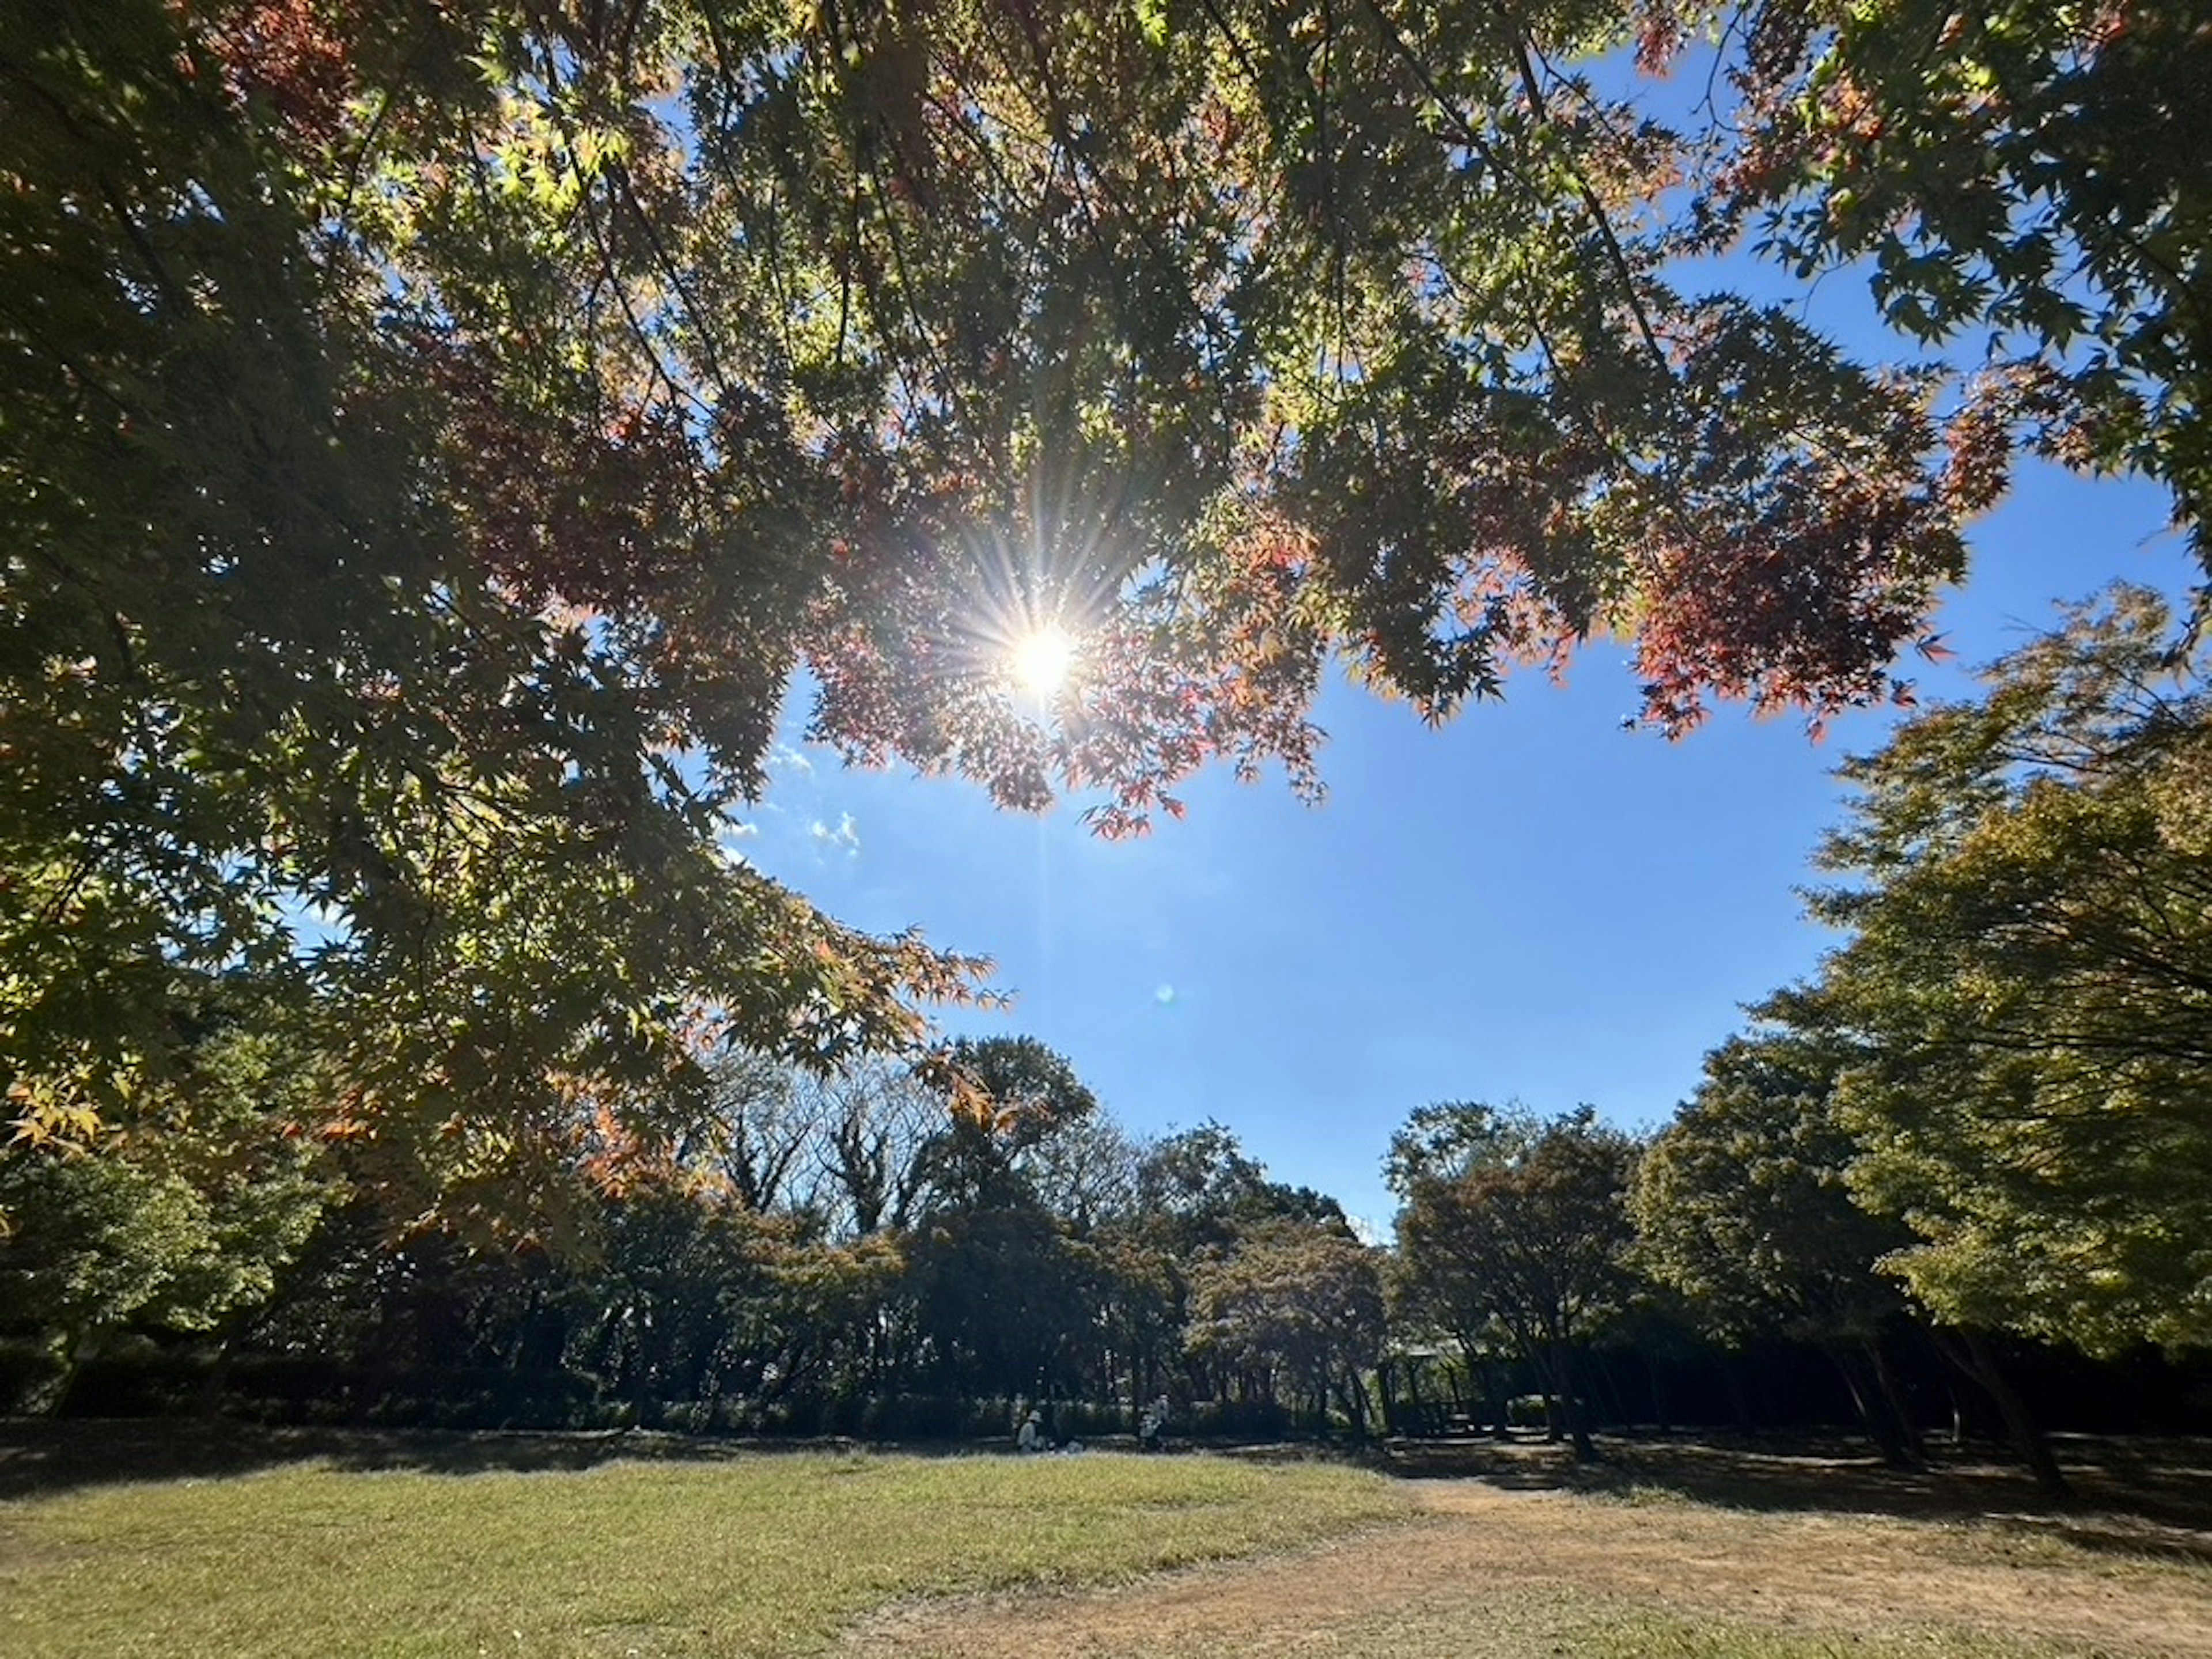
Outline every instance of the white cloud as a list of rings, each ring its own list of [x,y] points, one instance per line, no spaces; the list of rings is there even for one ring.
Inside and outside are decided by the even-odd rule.
[[[782,769],[803,775],[812,774],[815,769],[811,760],[797,748],[787,744],[777,744],[772,749],[769,757],[770,769]]]
[[[850,812],[842,813],[834,829],[819,817],[810,823],[808,833],[814,841],[826,847],[842,848],[849,856],[858,856],[860,846],[856,822]]]
[[[760,826],[756,823],[730,819],[723,821],[716,838],[717,849],[730,864],[741,867],[750,867],[751,862],[741,849],[739,843],[757,838],[760,833]]]

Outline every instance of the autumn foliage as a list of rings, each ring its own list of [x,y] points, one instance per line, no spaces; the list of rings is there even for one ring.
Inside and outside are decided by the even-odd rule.
[[[816,1060],[926,1040],[915,1000],[962,993],[978,965],[842,929],[720,849],[730,809],[752,796],[793,673],[811,678],[811,734],[856,759],[963,774],[1020,809],[1071,791],[1115,835],[1180,811],[1180,781],[1213,760],[1317,787],[1310,702],[1334,662],[1437,720],[1600,634],[1633,641],[1649,720],[1679,733],[1717,696],[1812,715],[1905,693],[1893,665],[1964,562],[1960,524],[1995,497],[2014,443],[2161,478],[2195,520],[2196,245],[2153,222],[2198,222],[2201,116],[2164,92],[2159,64],[2204,46],[2158,7],[1845,8],[1817,1],[1492,7],[946,0],[901,9],[742,7],[713,0],[132,0],[94,9],[15,4],[0,17],[0,521],[9,645],[0,659],[0,1068],[27,1133],[66,1140],[129,1117],[177,1048],[173,1012],[196,975],[249,975],[330,1014],[346,1081],[333,1118],[476,1182],[572,1134],[581,1101],[651,1138],[697,1095],[702,1037]],[[1686,291],[1678,261],[1743,235],[1805,270],[1863,255],[1899,327],[1942,342],[1986,309],[2004,334],[1983,376],[1854,364],[1782,305]],[[1640,113],[1626,70],[1681,73],[1722,20],[1741,125],[1682,132]],[[1079,641],[1077,671],[1043,707],[1009,684],[1009,647],[1048,622]]]

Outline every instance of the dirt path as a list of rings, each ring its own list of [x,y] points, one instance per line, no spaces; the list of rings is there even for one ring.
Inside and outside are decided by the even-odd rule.
[[[1155,1659],[1322,1654],[1395,1659],[1490,1659],[1649,1650],[1636,1637],[1716,1625],[1837,1643],[1887,1641],[1916,1652],[2033,1652],[2212,1659],[2212,1571],[2123,1553],[2100,1553],[2030,1532],[1843,1515],[1759,1513],[1677,1501],[1638,1504],[1452,1480],[1419,1483],[1422,1518],[1287,1557],[1177,1573],[1115,1590],[975,1600],[895,1609],[850,1633],[847,1652],[933,1659]],[[1696,1652],[1677,1639],[1662,1650]]]

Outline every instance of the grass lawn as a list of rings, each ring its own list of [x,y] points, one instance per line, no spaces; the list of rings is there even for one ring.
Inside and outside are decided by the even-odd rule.
[[[212,1478],[94,1486],[0,1502],[0,1651],[15,1659],[241,1656],[700,1656],[804,1654],[819,1650],[858,1614],[896,1598],[1032,1586],[1110,1583],[1164,1566],[1280,1549],[1409,1512],[1403,1486],[1348,1468],[1105,1454],[1031,1459],[797,1452],[608,1463],[580,1469],[452,1473],[343,1468],[322,1460]]]
[[[292,1436],[174,1425],[0,1425],[0,1655],[8,1659],[370,1656],[691,1656],[840,1654],[873,1659],[2212,1659],[2212,1443],[2083,1443],[2068,1449],[2080,1500],[2051,1508],[2009,1467],[1958,1453],[1927,1476],[1897,1476],[1854,1447],[1615,1443],[1595,1470],[1539,1445],[1396,1447],[1397,1480],[1336,1464],[1099,1453],[1068,1459],[755,1450],[665,1437]]]

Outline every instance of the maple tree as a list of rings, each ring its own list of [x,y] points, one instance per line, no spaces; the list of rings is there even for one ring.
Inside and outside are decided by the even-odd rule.
[[[1911,1243],[1911,1232],[1893,1218],[1873,1215],[1852,1200],[1847,1181],[1860,1147],[1838,1120],[1833,1094],[1850,1050],[1796,1033],[1769,1030],[1733,1039],[1706,1056],[1699,1089],[1644,1150],[1631,1193],[1638,1267],[1683,1294],[1703,1322],[1731,1337],[1775,1327],[1820,1346],[1839,1370],[1861,1419],[1885,1457],[1898,1466],[1923,1463],[1917,1428],[1894,1377],[1887,1340],[1907,1307],[1896,1283],[1878,1270],[1890,1253]]]
[[[1231,1248],[1205,1252],[1189,1267],[1189,1322],[1186,1341],[1192,1352],[1233,1374],[1255,1379],[1267,1399],[1281,1392],[1311,1399],[1322,1422],[1332,1398],[1340,1404],[1353,1436],[1367,1436],[1370,1413],[1366,1379],[1382,1352],[1387,1328],[1378,1251],[1360,1243],[1343,1224],[1285,1218],[1261,1223],[1246,1230]]]
[[[2001,0],[1967,8],[1928,0],[1865,4],[1793,0],[1746,8],[1683,7],[1683,18],[1729,17],[1743,44],[1732,76],[1741,98],[1738,131],[1698,210],[1716,241],[1756,227],[1764,252],[1803,272],[1858,264],[1885,316],[1906,336],[1975,349],[1979,395],[1963,421],[2080,470],[2137,472],[2164,485],[2201,560],[2212,468],[2201,422],[2212,372],[2212,118],[2196,93],[2212,72],[2212,43],[2195,8],[2142,0]],[[1978,489],[1993,488],[2005,445],[1969,442]]]
[[[30,1340],[53,1383],[40,1405],[59,1406],[79,1360],[123,1332],[216,1340],[261,1305],[343,1189],[337,1173],[313,1142],[284,1132],[324,1085],[322,1058],[295,1026],[234,986],[203,982],[192,1001],[179,1065],[103,1158],[54,1158],[19,1146],[0,1146],[0,1213],[12,1224],[0,1234],[0,1334]]]
[[[1983,697],[1930,709],[1900,728],[1886,748],[1845,768],[1858,793],[1822,858],[1842,881],[1813,896],[1814,914],[1851,931],[1814,983],[1773,1000],[1776,1017],[1853,1045],[1836,1097],[1840,1118],[1861,1146],[1850,1178],[1863,1204],[1902,1219],[1914,1237],[1885,1261],[1939,1319],[1958,1327],[2007,1329],[2109,1353],[2148,1340],[2183,1347],[2208,1340],[2207,1184],[2212,1039],[2203,967],[2212,915],[2206,809],[2212,759],[2201,642],[2176,632],[2167,605],[2150,592],[2123,586],[1990,667]]]
[[[1634,1236],[1626,1201],[1641,1149],[1628,1135],[1598,1123],[1589,1107],[1545,1121],[1518,1108],[1497,1109],[1469,1102],[1420,1108],[1393,1141],[1389,1172],[1404,1203],[1395,1224],[1410,1299],[1437,1313],[1447,1329],[1473,1336],[1494,1322],[1555,1400],[1577,1457],[1595,1456],[1584,1391],[1587,1340],[1621,1306],[1632,1280],[1627,1255]]]
[[[0,501],[7,642],[0,660],[0,1071],[24,1135],[80,1143],[131,1118],[175,1060],[179,976],[208,968],[258,975],[320,1018],[342,1062],[308,1127],[387,1150],[394,1181],[484,1209],[710,1119],[716,1046],[822,1060],[921,1040],[915,1000],[963,994],[980,964],[840,927],[717,846],[731,809],[752,795],[793,672],[812,675],[812,733],[853,757],[964,773],[1014,807],[1087,791],[1108,832],[1139,829],[1211,757],[1315,785],[1309,702],[1332,655],[1436,719],[1602,629],[1633,636],[1652,719],[1684,730],[1713,693],[1820,712],[1896,693],[1890,662],[1964,561],[1960,522],[1994,498],[2015,429],[2086,462],[2149,470],[2191,514],[2198,146],[2164,142],[2198,118],[2156,92],[2159,53],[2204,49],[2157,6],[2009,8],[1936,70],[1902,49],[1940,22],[1926,7],[1557,0],[1486,7],[1243,0],[946,0],[902,9],[699,0],[136,0],[81,9],[15,2],[0,18]],[[1973,310],[1943,271],[1979,260],[2005,283],[2002,321],[2043,343],[1966,402],[1940,371],[1867,371],[1779,307],[1680,291],[1669,263],[1771,211],[1791,258],[1875,253],[1894,314],[1941,332]],[[1648,120],[1594,69],[1631,46],[1649,70],[1727,19],[1747,125],[1686,134]],[[1009,650],[1048,623],[1075,642],[1073,671],[1042,711],[1008,683]],[[2056,216],[2023,251],[1954,204],[1988,191]],[[1959,132],[1983,140],[1964,179],[1935,160]],[[2111,110],[2132,109],[2124,172],[2112,167]]]

